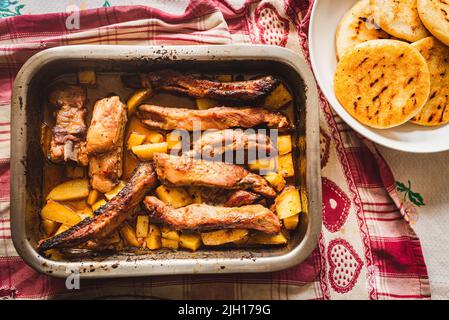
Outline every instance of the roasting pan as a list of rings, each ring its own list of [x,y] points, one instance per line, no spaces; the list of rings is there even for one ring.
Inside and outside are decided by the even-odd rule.
[[[298,264],[307,258],[316,247],[322,224],[319,131],[319,109],[316,85],[312,74],[303,57],[289,50],[278,47],[251,45],[199,46],[129,46],[85,45],[81,46],[69,46],[45,50],[31,57],[20,70],[14,84],[12,100],[11,187],[11,215],[12,237],[16,250],[26,263],[40,272],[57,277],[66,277],[73,272],[79,272],[81,278],[101,278],[181,274],[209,274],[270,272],[288,268]],[[295,96],[298,132],[303,137],[299,154],[303,168],[300,181],[301,187],[306,188],[308,196],[308,213],[301,216],[299,229],[285,247],[268,247],[236,249],[202,250],[194,253],[182,251],[156,251],[137,255],[131,252],[122,252],[104,256],[91,256],[76,260],[52,261],[38,254],[34,249],[39,236],[39,213],[42,206],[42,173],[43,161],[40,150],[40,125],[45,113],[44,104],[46,86],[61,75],[88,68],[100,73],[140,72],[164,67],[188,68],[206,72],[225,72],[232,73],[245,71],[271,74],[282,77]]]

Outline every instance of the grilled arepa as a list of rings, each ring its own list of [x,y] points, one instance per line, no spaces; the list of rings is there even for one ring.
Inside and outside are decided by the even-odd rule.
[[[368,40],[383,39],[393,38],[389,34],[379,28],[380,27],[375,26],[372,20],[372,14],[369,2],[369,0],[363,0],[357,2],[341,19],[336,32],[336,47],[338,59],[341,59],[345,52],[357,45]]]
[[[376,128],[388,128],[400,125],[409,120],[419,112],[427,100],[430,89],[430,74],[425,59],[416,48],[402,41],[390,40],[371,40],[356,46],[345,54],[337,66],[334,82],[334,89],[337,98],[344,108],[355,118],[363,124]]]
[[[375,23],[383,30],[397,38],[412,42],[417,41],[430,35],[429,33],[421,21],[418,13],[417,4],[417,0],[403,0],[399,1],[395,0],[370,0],[371,8]]]
[[[431,83],[429,99],[422,109],[411,121],[414,123],[425,126],[435,126],[449,123],[449,48],[433,37],[428,37],[412,44],[416,48],[417,48],[426,60],[429,68]]]
[[[417,3],[418,11],[421,19],[423,23],[430,32],[438,39],[445,44],[449,45],[449,0],[418,0]]]

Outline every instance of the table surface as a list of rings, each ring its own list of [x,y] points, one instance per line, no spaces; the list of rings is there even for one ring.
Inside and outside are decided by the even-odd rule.
[[[449,204],[446,200],[449,193],[449,172],[447,168],[449,164],[449,152],[425,155],[419,154],[409,154],[388,149],[384,147],[377,146],[389,164],[397,180],[406,183],[410,179],[413,191],[418,192],[422,195],[426,204],[418,209],[418,215],[413,227],[421,240],[430,278],[433,299],[449,299],[449,249]],[[28,0],[8,1],[0,0],[0,9],[8,8],[0,12],[0,18],[17,13],[44,13],[65,11],[70,6],[75,5],[82,9],[113,5],[128,4],[126,5],[149,4],[151,1],[125,0],[67,0],[55,2],[51,1],[47,2]],[[168,5],[173,1],[159,0],[152,0],[150,5],[162,8]]]
[[[434,154],[423,155],[417,154],[409,154],[392,150],[382,147],[378,147],[381,152],[390,166],[395,176],[396,180],[403,182],[411,181],[413,190],[420,193],[423,197],[426,204],[418,209],[417,221],[412,225],[421,241],[429,274],[433,299],[449,299],[449,207],[448,199],[449,189],[449,152]]]

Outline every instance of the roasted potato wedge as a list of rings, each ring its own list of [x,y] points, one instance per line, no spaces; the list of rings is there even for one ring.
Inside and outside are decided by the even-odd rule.
[[[42,218],[70,226],[72,226],[80,222],[81,220],[80,216],[73,210],[67,206],[64,205],[50,199],[47,203],[43,208],[41,212],[41,216]]]
[[[194,251],[198,250],[201,246],[202,244],[201,235],[197,234],[181,234],[179,241],[181,247],[189,250]]]
[[[189,194],[184,188],[169,187],[162,185],[157,188],[155,192],[157,197],[164,202],[175,208],[183,207],[189,205],[193,203],[193,199]]]
[[[207,246],[217,246],[222,245],[228,243],[235,242],[243,238],[248,234],[248,230],[244,229],[225,229],[209,232],[205,232],[201,233],[201,238],[203,243]]]
[[[161,142],[159,143],[153,143],[140,145],[132,147],[133,152],[140,160],[145,161],[152,160],[155,153],[167,153],[168,149],[168,145],[167,142]]]
[[[301,204],[301,200],[299,190],[293,186],[287,186],[282,192],[276,199],[275,202],[276,212],[280,220],[281,219],[285,219],[300,213],[302,209]]]
[[[120,230],[120,233],[123,238],[127,243],[130,246],[136,247],[140,247],[140,245],[138,241],[135,233],[132,227],[126,222],[124,222]]]
[[[128,112],[128,117],[132,116],[134,114],[137,107],[139,105],[147,98],[152,94],[152,90],[148,88],[144,88],[146,89],[141,89],[133,93],[133,95],[129,98],[127,102]]]
[[[287,89],[284,84],[280,83],[266,98],[265,101],[264,106],[270,108],[278,109],[286,105],[292,101],[293,99],[292,95],[290,93]]]
[[[138,215],[136,221],[136,235],[138,238],[147,237],[149,228],[149,217],[146,215]]]
[[[47,200],[51,199],[57,201],[67,201],[80,199],[88,197],[89,191],[89,183],[87,179],[73,179],[75,180],[70,180],[59,185],[52,189],[47,196]]]

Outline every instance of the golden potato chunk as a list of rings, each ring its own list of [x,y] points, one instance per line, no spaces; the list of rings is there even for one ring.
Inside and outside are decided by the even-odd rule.
[[[87,85],[95,85],[97,81],[96,76],[96,74],[94,70],[83,70],[78,72],[78,81],[80,84]]]
[[[282,155],[278,157],[278,163],[277,172],[281,175],[286,178],[289,177],[293,177],[295,173],[294,169],[294,165],[292,155],[292,153],[287,153],[289,154]]]
[[[162,142],[164,141],[164,137],[160,132],[151,130],[147,135],[146,137],[146,141],[153,144]]]
[[[277,173],[269,173],[263,177],[279,192],[285,187],[286,182],[283,176]]]
[[[156,189],[155,193],[158,198],[165,203],[175,208],[180,208],[192,204],[193,200],[189,194],[184,188],[169,187],[162,185]]]
[[[132,147],[140,145],[144,142],[147,137],[145,135],[134,132],[132,132],[129,136],[127,143],[127,148],[128,150],[132,149]]]
[[[129,117],[134,114],[137,107],[139,105],[147,98],[152,94],[152,90],[148,88],[147,88],[136,91],[127,101],[128,113],[128,117]]]
[[[163,226],[161,229],[161,234],[162,238],[179,241],[180,237],[179,231],[174,230],[169,228],[170,227]]]
[[[292,96],[285,86],[285,85],[281,83],[281,84],[277,86],[265,100],[264,106],[269,108],[273,108],[277,109],[282,107],[289,103],[293,100]]]
[[[135,233],[133,229],[126,221],[122,226],[120,230],[120,233],[127,243],[129,245],[135,247],[139,247],[140,245],[138,241]]]
[[[118,185],[116,186],[110,191],[104,194],[107,200],[111,200],[113,198],[125,187],[126,183],[124,181],[120,181]]]
[[[292,139],[290,135],[281,135],[283,136],[278,136],[277,144],[278,152],[279,155],[284,155],[289,153],[292,152]]]
[[[168,149],[181,149],[182,145],[181,143],[182,137],[180,132],[178,131],[175,131],[168,133],[166,137],[166,141],[168,146]]]
[[[284,219],[299,214],[301,211],[301,200],[299,190],[293,186],[287,186],[283,191],[276,199],[275,202],[276,212],[279,218],[280,219]]]
[[[52,235],[59,226],[59,224],[58,222],[46,219],[42,219],[41,221],[42,229],[43,230],[46,237],[48,237]]]
[[[89,192],[88,179],[73,179],[75,180],[70,180],[59,185],[52,189],[47,196],[47,200],[51,199],[57,201],[67,201],[80,199],[88,197]]]
[[[250,162],[248,163],[248,167],[251,171],[258,172],[272,172],[276,171],[276,158],[261,158],[263,159],[258,159]]]
[[[146,241],[147,248],[151,250],[156,250],[161,248],[162,247],[161,238],[161,234],[160,230],[158,226],[154,224],[150,224],[148,230],[148,234],[145,241]]]
[[[95,189],[92,189],[89,194],[87,200],[87,204],[91,206],[96,203],[101,196],[101,193]]]
[[[95,211],[99,209],[99,208],[107,203],[107,201],[103,199],[102,199],[98,201],[92,205],[93,212],[94,211]]]
[[[280,245],[285,244],[287,243],[287,239],[284,234],[280,233],[276,235],[272,235],[259,232],[256,232],[250,236],[250,238],[247,243],[250,244],[272,245]]]
[[[138,238],[147,237],[149,228],[149,217],[145,215],[139,215],[137,216],[136,225],[136,235]]]
[[[179,241],[175,240],[168,239],[164,238],[161,238],[161,243],[163,248],[166,248],[174,250],[178,250],[179,248]]]
[[[283,220],[284,227],[288,230],[294,230],[298,227],[299,221],[299,214],[295,214],[297,215],[294,215],[284,219]]]
[[[237,241],[243,238],[248,234],[248,230],[244,229],[225,229],[209,232],[201,233],[202,242],[207,246],[217,246]]]
[[[152,160],[155,153],[167,153],[168,149],[168,147],[167,142],[162,142],[160,143],[153,143],[140,145],[132,147],[133,152],[140,160],[145,161]]]
[[[48,200],[47,204],[43,208],[41,212],[41,218],[46,219],[53,221],[70,226],[73,226],[81,221],[81,219],[77,213],[69,207],[52,200]]]
[[[189,250],[194,251],[198,250],[201,246],[202,244],[201,235],[197,234],[182,234],[180,237],[180,245],[181,247]]]

